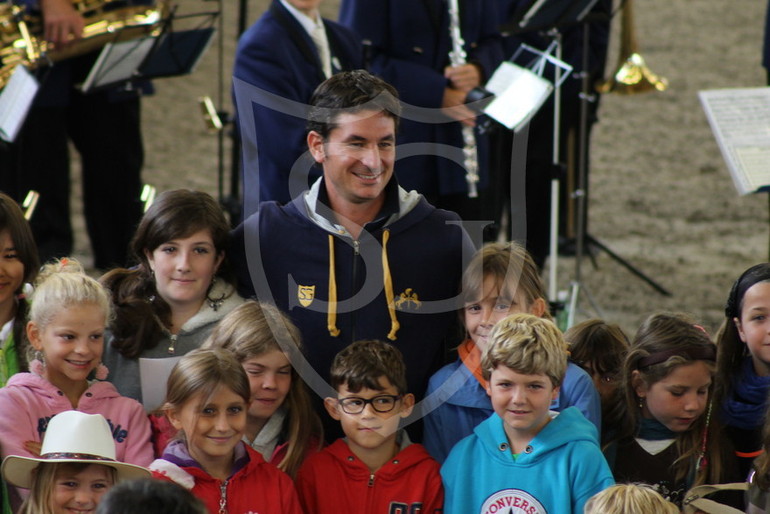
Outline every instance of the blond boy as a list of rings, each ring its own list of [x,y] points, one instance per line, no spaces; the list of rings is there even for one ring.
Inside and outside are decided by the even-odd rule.
[[[548,411],[551,400],[557,395],[565,373],[567,348],[561,333],[552,322],[529,314],[514,314],[497,323],[490,334],[488,346],[482,356],[482,369],[488,384],[487,390],[495,413],[455,446],[441,469],[446,495],[445,514],[485,514],[491,512],[522,512],[528,514],[563,513],[582,513],[585,502],[593,495],[614,483],[611,473],[598,445],[596,428],[574,406],[559,413]]]

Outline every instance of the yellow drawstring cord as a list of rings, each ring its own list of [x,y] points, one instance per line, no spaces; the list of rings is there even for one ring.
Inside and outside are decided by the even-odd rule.
[[[383,274],[383,280],[385,292],[388,311],[391,319],[391,329],[387,336],[389,340],[394,341],[397,339],[396,334],[400,327],[396,314],[392,281],[387,254],[387,245],[389,238],[389,230],[385,229],[383,233],[382,258]]]
[[[331,336],[335,337],[339,336],[340,332],[336,325],[337,295],[335,271],[334,236],[330,234],[328,235],[329,247],[329,284],[327,322],[327,328]]]

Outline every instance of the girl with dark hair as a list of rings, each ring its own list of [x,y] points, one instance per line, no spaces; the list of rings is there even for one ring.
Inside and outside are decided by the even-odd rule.
[[[746,477],[751,468],[752,461],[762,452],[762,427],[767,404],[767,396],[770,389],[770,283],[770,263],[760,263],[746,270],[734,283],[726,303],[725,320],[717,336],[718,356],[718,395],[721,407],[721,417],[725,427],[725,434],[734,446],[742,478]]]
[[[160,194],[142,218],[132,241],[131,249],[137,265],[129,269],[115,269],[104,275],[100,281],[111,291],[116,314],[106,341],[104,360],[110,371],[110,379],[122,394],[142,401],[138,359],[180,356],[201,346],[217,322],[243,301],[236,293],[227,269],[225,255],[229,226],[222,210],[215,200],[206,193],[188,190],[172,190]]]
[[[31,229],[21,210],[14,200],[0,192],[0,387],[4,386],[10,377],[17,372],[29,370],[25,352],[29,346],[26,339],[25,330],[28,308],[24,292],[25,285],[33,281],[39,268],[38,253]]]

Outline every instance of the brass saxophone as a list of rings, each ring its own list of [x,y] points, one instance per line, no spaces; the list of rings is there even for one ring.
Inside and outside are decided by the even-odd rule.
[[[155,5],[130,6],[119,0],[74,0],[73,4],[86,21],[81,39],[64,47],[58,48],[44,40],[42,32],[43,24],[40,16],[28,13],[22,8],[8,2],[0,3],[0,90],[6,85],[17,65],[23,65],[31,69],[91,52],[118,38],[122,41],[142,37],[159,29],[168,12],[168,6],[165,0],[161,0]]]
[[[468,198],[475,198],[478,196],[477,185],[479,178],[478,170],[479,170],[477,149],[474,128],[466,125],[462,125],[464,164],[466,172],[466,180],[468,187]],[[450,62],[451,66],[458,66],[466,64],[466,53],[464,49],[464,41],[461,34],[458,0],[449,0],[448,4],[450,19],[450,25],[449,26],[452,45],[452,49],[449,54]]]

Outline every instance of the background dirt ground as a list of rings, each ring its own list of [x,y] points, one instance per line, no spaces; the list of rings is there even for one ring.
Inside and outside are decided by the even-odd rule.
[[[722,319],[723,305],[733,280],[749,265],[768,259],[768,201],[764,194],[741,197],[736,192],[696,95],[702,89],[763,86],[766,74],[760,63],[766,2],[755,0],[645,0],[635,2],[635,26],[641,51],[652,71],[669,79],[669,90],[632,96],[604,95],[592,138],[589,219],[589,232],[674,294],[670,297],[662,296],[602,252],[597,255],[597,269],[586,258],[581,266],[583,293],[579,297],[578,319],[600,314],[609,321],[619,323],[631,336],[644,316],[659,309],[688,311],[711,330],[716,330]],[[146,160],[143,179],[160,190],[182,187],[201,189],[219,196],[218,137],[206,131],[197,104],[199,96],[210,95],[217,101],[220,68],[222,72],[224,110],[232,111],[229,99],[230,75],[237,31],[238,2],[185,0],[179,9],[185,12],[212,11],[224,6],[221,39],[210,48],[194,75],[156,81],[157,94],[144,100],[143,114]],[[559,289],[567,289],[577,273],[575,259],[561,258],[558,266],[557,281]],[[249,0],[247,20],[250,25],[265,11],[268,0]],[[81,229],[76,248],[86,262],[90,260],[79,212],[75,221]],[[614,69],[619,43],[616,18],[608,68]],[[227,194],[230,172],[229,143],[225,137],[224,186]],[[326,0],[322,10],[326,16],[336,20],[338,1]],[[602,311],[598,314],[589,303],[587,292]]]

